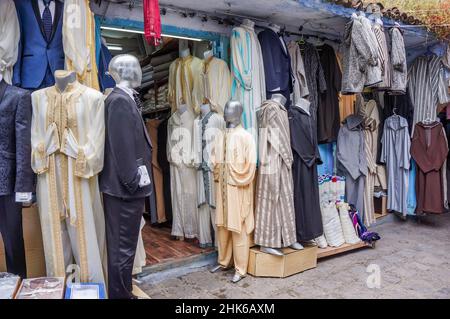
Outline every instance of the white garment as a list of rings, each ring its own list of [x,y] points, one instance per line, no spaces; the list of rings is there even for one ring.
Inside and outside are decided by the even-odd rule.
[[[2,0],[0,3],[0,80],[4,79],[8,84],[12,84],[13,68],[17,61],[19,41],[20,39],[20,28],[15,6],[14,2],[11,0]]]
[[[101,202],[97,176],[103,167],[103,159],[105,132],[103,95],[76,82],[70,85],[61,94],[55,86],[36,91],[32,95],[33,108],[31,134],[32,153],[31,166],[37,175],[37,199],[40,215],[46,263],[47,275],[51,277],[64,277],[67,266],[75,262],[80,268],[81,282],[104,283],[106,270],[106,250],[104,214]]]
[[[52,19],[52,23],[54,22],[55,10],[56,4],[55,6],[55,1],[59,1],[58,0],[54,0],[49,3],[49,7],[51,14]],[[39,0],[38,3],[40,14],[42,18],[45,8],[44,0]]]
[[[144,244],[142,236],[142,231],[145,225],[145,219],[142,217],[141,221],[140,230],[135,257],[133,267],[133,275],[139,274],[142,273],[142,268],[146,266],[146,253]]]
[[[256,146],[258,144],[258,130],[257,117],[256,113],[266,99],[266,91],[264,67],[261,47],[253,27],[246,25],[242,25],[233,29],[230,42],[231,52],[232,93],[232,100],[237,100],[241,102],[243,106],[242,124],[245,129],[253,135]]]
[[[193,109],[189,108],[181,114],[177,111],[173,113],[168,122],[167,156],[170,166],[171,187],[173,216],[172,235],[181,237],[192,238],[198,237],[198,219],[197,196],[197,172],[194,166],[194,159],[192,151],[192,133],[194,121]]]

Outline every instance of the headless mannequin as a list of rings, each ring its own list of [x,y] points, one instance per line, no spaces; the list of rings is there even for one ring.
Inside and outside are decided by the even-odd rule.
[[[284,255],[281,249],[266,247],[260,246],[260,250],[265,253],[279,256],[283,256]],[[282,94],[277,93],[272,95],[271,100],[280,104],[284,106],[287,100]],[[296,242],[289,247],[295,250],[300,250],[304,249],[304,248],[301,244]]]
[[[243,108],[242,104],[238,101],[229,101],[226,105],[224,111],[224,119],[226,123],[226,128],[230,129],[231,128],[235,128],[241,124],[241,117],[243,112]],[[236,271],[231,281],[232,283],[236,283],[245,278]],[[229,270],[220,265],[218,265],[211,269],[212,274],[221,270]]]
[[[185,58],[189,56],[190,56],[190,49],[189,48],[181,50],[179,54],[181,58]]]
[[[68,85],[74,83],[76,80],[76,73],[74,72],[69,72],[61,70],[57,70],[59,71],[55,71],[55,84],[58,89],[60,92],[64,92]]]
[[[205,51],[204,54],[204,60],[208,61],[212,59],[214,57],[213,52],[212,50],[207,50],[209,51]]]
[[[204,105],[201,105],[200,109],[201,113],[201,116],[204,117],[210,112],[211,112],[210,104],[206,103],[202,104]]]

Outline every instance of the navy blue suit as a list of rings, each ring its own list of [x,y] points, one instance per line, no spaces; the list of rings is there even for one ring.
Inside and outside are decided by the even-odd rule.
[[[286,97],[287,101],[285,106],[287,109],[290,105],[290,95],[292,92],[292,73],[290,56],[287,50],[287,44],[284,49],[282,42],[284,38],[280,39],[279,35],[270,29],[266,29],[258,34],[258,38],[261,46],[264,65],[266,86],[267,99],[271,98],[274,93],[279,93]]]
[[[34,192],[34,175],[31,166],[31,119],[32,113],[30,92],[10,85],[4,81],[0,81],[0,203],[0,230],[5,247],[7,271],[26,278],[26,266],[22,224],[22,205],[15,202],[15,192]]]
[[[55,11],[53,23],[52,35],[49,42],[47,41],[44,32],[41,14],[39,10],[38,0],[15,0],[16,8],[20,25],[21,38],[20,39],[18,60],[14,67],[13,84],[22,88],[34,90],[51,86],[55,84],[54,75],[55,70],[63,70],[65,66],[65,58],[62,40],[62,25],[63,3],[59,1],[55,1]]]

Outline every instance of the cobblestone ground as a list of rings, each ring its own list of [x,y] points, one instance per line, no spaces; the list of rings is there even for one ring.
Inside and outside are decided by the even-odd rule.
[[[372,229],[382,235],[382,240],[378,242],[375,249],[364,249],[337,257],[329,258],[319,263],[317,268],[305,272],[285,279],[255,278],[249,276],[237,284],[232,284],[228,281],[234,272],[226,272],[211,274],[205,267],[196,272],[175,278],[168,279],[156,284],[144,283],[140,287],[152,298],[181,298],[185,299],[214,298],[377,298],[450,298],[450,214],[446,215],[425,217],[420,223],[413,221],[403,222],[391,217]],[[367,270],[370,264],[378,265],[381,273],[381,283],[380,288],[369,289],[366,283],[369,274]]]

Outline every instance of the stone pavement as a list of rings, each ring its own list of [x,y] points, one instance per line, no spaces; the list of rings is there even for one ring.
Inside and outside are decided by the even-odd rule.
[[[148,282],[144,277],[140,286],[151,298],[197,299],[202,298],[325,298],[450,298],[450,214],[424,217],[419,223],[413,220],[401,221],[393,216],[389,216],[374,228],[382,237],[374,249],[369,248],[326,259],[318,263],[318,267],[300,274],[283,279],[265,278],[256,278],[249,276],[237,284],[231,284],[229,280],[234,272],[223,272],[212,275],[205,266],[195,272],[165,279],[160,282]],[[376,279],[377,268],[380,274],[379,288],[369,288],[366,282],[377,283],[367,278]],[[372,275],[368,270],[375,271]]]

